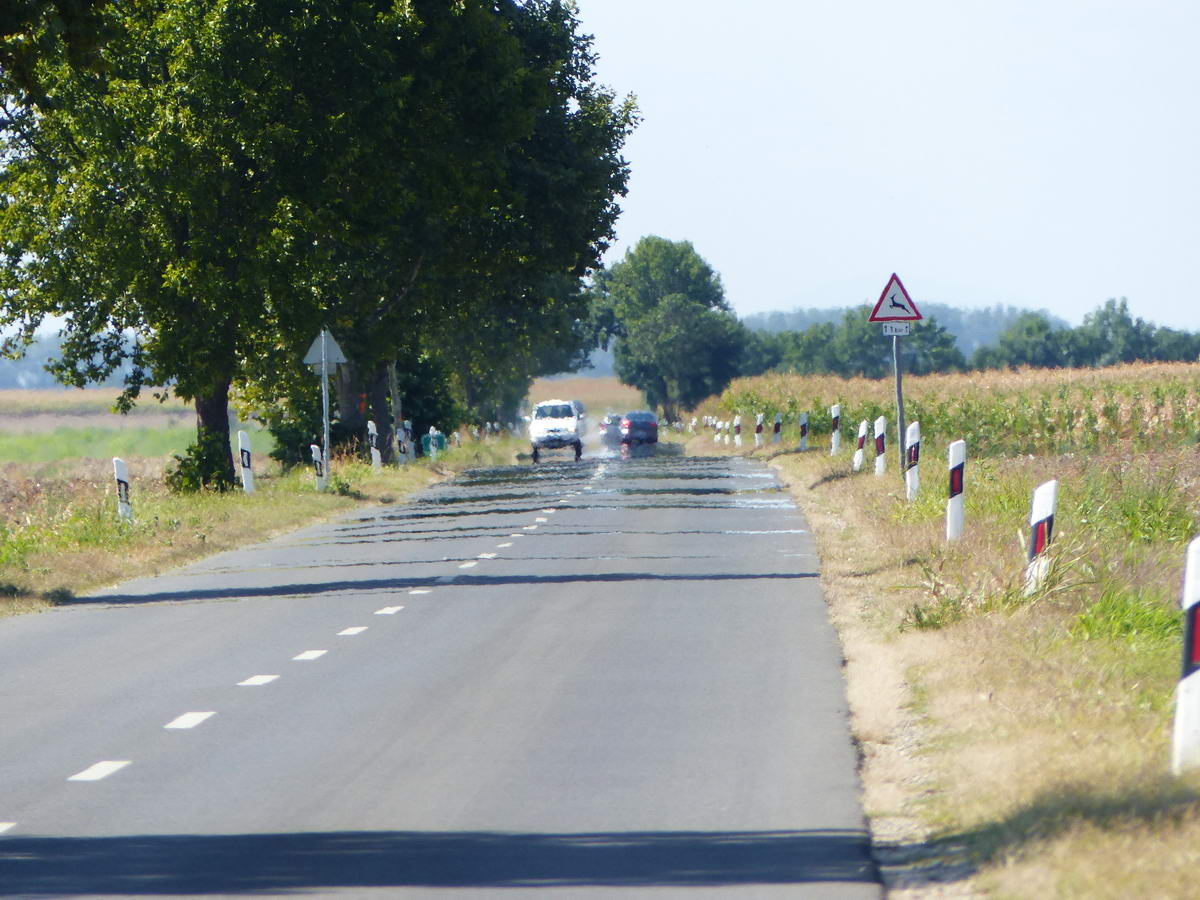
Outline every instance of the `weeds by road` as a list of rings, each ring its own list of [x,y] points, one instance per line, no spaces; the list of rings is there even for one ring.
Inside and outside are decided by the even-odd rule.
[[[77,594],[141,575],[153,574],[219,551],[259,541],[366,504],[393,503],[416,490],[470,466],[511,462],[518,444],[511,438],[464,445],[441,455],[436,465],[425,461],[399,469],[389,468],[378,474],[362,461],[335,460],[330,492],[317,493],[311,471],[302,467],[283,475],[266,468],[256,475],[256,493],[172,494],[163,485],[163,459],[130,459],[134,523],[127,525],[117,520],[111,462],[79,459],[69,464],[4,464],[0,483],[0,615],[27,612],[70,601]]]

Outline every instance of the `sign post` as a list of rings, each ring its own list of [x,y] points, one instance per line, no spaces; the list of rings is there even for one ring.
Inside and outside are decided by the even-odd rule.
[[[348,361],[328,329],[323,328],[311,345],[303,361],[319,372],[321,380],[323,424],[323,445],[321,470],[324,475],[328,474],[330,455],[330,427],[328,381],[331,366]],[[324,490],[323,474],[318,474],[319,489]]]
[[[905,472],[906,454],[906,428],[903,399],[900,337],[911,334],[911,322],[923,320],[922,316],[897,275],[893,272],[869,318],[869,322],[880,322],[883,327],[883,334],[893,338],[893,356],[896,390],[899,464],[901,473]]]

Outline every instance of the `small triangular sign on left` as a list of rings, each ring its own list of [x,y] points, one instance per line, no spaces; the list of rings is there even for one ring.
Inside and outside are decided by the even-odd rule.
[[[924,318],[909,295],[897,275],[893,273],[874,308],[868,321],[873,322],[918,321]]]
[[[330,332],[326,328],[322,330],[314,340],[303,360],[304,364],[320,366],[322,359],[322,337],[325,341],[325,358],[328,365],[347,363],[347,359],[343,352]]]

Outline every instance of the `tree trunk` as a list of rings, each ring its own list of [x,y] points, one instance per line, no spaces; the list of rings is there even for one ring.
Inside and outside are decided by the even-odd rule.
[[[393,439],[393,424],[388,402],[389,392],[389,381],[386,364],[376,367],[368,387],[369,408],[378,431],[377,447],[381,455],[381,462],[392,465],[395,461],[395,445]]]
[[[234,485],[236,476],[230,440],[229,405],[229,394],[230,382],[226,380],[214,386],[211,391],[195,397],[194,403],[197,415],[197,435],[199,475],[202,486],[223,489]]]

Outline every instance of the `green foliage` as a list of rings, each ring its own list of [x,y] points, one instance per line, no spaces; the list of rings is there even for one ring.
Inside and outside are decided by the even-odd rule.
[[[234,488],[236,484],[235,478],[224,464],[224,460],[229,454],[228,434],[201,430],[198,439],[190,445],[184,455],[174,455],[175,465],[164,476],[165,483],[169,490],[176,493],[195,492],[207,489],[223,492]]]
[[[1177,641],[1182,633],[1182,618],[1173,597],[1156,590],[1138,588],[1111,582],[1105,586],[1100,595],[1086,610],[1077,617],[1071,631],[1072,635],[1083,640],[1114,639],[1147,642]]]
[[[345,373],[350,397],[378,385],[382,363],[397,359],[407,371],[433,360],[442,371],[469,371],[461,390],[491,409],[511,402],[520,382],[579,347],[581,336],[563,325],[585,314],[578,281],[606,248],[629,171],[619,152],[636,119],[636,108],[595,83],[590,38],[579,33],[575,7],[552,0],[497,4],[482,0],[374,5],[185,0],[179,3],[96,6],[110,35],[99,72],[72,65],[68,46],[50,41],[37,53],[35,77],[46,93],[23,93],[12,72],[0,72],[0,93],[16,98],[0,127],[0,288],[5,298],[0,325],[16,327],[12,351],[48,316],[65,316],[61,357],[52,368],[66,384],[96,382],[127,364],[125,405],[134,403],[143,383],[165,384],[196,404],[202,431],[223,432],[230,385],[257,385],[266,407],[277,381],[296,375],[297,360],[322,325],[329,325],[352,360]],[[232,461],[201,452],[188,464],[221,466],[201,481],[232,478]]]
[[[622,381],[643,390],[650,405],[661,406],[667,419],[676,418],[681,408],[690,408],[708,396],[721,391],[739,371],[746,334],[725,299],[719,277],[688,241],[674,242],[655,236],[643,237],[619,262],[597,274],[593,287],[592,321],[603,346],[615,339],[615,368]]]

